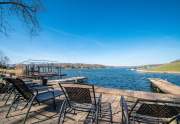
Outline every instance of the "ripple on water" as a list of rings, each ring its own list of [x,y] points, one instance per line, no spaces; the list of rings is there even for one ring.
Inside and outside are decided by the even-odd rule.
[[[168,74],[150,73],[139,73],[135,71],[132,71],[128,69],[124,68],[109,68],[107,69],[77,69],[63,70],[64,74],[65,72],[69,77],[74,76],[84,76],[88,77],[88,82],[95,85],[100,86],[111,88],[124,89],[136,90],[147,91],[152,91],[150,84],[151,84],[148,78],[160,78],[165,79],[177,85],[180,85],[180,75],[178,74]]]

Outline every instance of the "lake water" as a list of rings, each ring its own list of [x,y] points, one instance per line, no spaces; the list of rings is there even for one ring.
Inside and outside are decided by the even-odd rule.
[[[88,83],[93,84],[99,86],[110,88],[125,89],[134,90],[149,91],[151,92],[152,90],[150,80],[149,82],[148,78],[160,78],[165,79],[177,85],[180,85],[180,74],[168,74],[150,73],[141,73],[125,68],[107,68],[103,69],[76,69],[62,70],[63,73],[67,74],[68,77],[75,76],[84,76],[88,78]]]

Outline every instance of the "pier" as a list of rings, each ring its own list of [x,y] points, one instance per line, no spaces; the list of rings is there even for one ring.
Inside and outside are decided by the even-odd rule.
[[[83,82],[88,79],[86,78],[88,77],[81,76],[79,77],[73,77],[61,79],[55,80],[49,80],[48,83],[51,84],[56,84],[60,82],[72,82],[76,83]]]
[[[164,93],[166,93],[180,96],[180,86],[178,86],[167,81],[162,79],[156,78],[149,78],[149,79],[151,82],[153,87],[157,88],[158,90]]]

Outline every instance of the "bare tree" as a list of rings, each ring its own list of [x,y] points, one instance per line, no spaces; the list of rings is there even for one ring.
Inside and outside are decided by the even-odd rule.
[[[10,59],[6,56],[4,54],[1,50],[0,52],[0,69],[2,67],[6,67]]]
[[[11,17],[15,16],[19,18],[28,28],[31,34],[37,33],[38,30],[39,32],[39,24],[37,18],[37,13],[41,10],[42,6],[41,1],[39,0],[0,0],[0,32],[6,35],[7,35],[9,30],[12,28],[10,22],[11,24],[12,19]]]

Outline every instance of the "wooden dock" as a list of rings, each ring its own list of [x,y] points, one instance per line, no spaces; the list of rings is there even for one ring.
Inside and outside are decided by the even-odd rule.
[[[88,79],[86,78],[88,77],[69,77],[71,78],[67,78],[55,80],[50,80],[47,82],[51,84],[55,83],[56,84],[60,82],[72,82],[77,83],[78,82],[82,82]]]
[[[179,95],[180,97],[180,86],[178,86],[167,81],[162,79],[156,78],[149,78],[150,82],[151,80],[152,86],[153,86],[157,88],[161,91],[165,93],[176,95]]]

